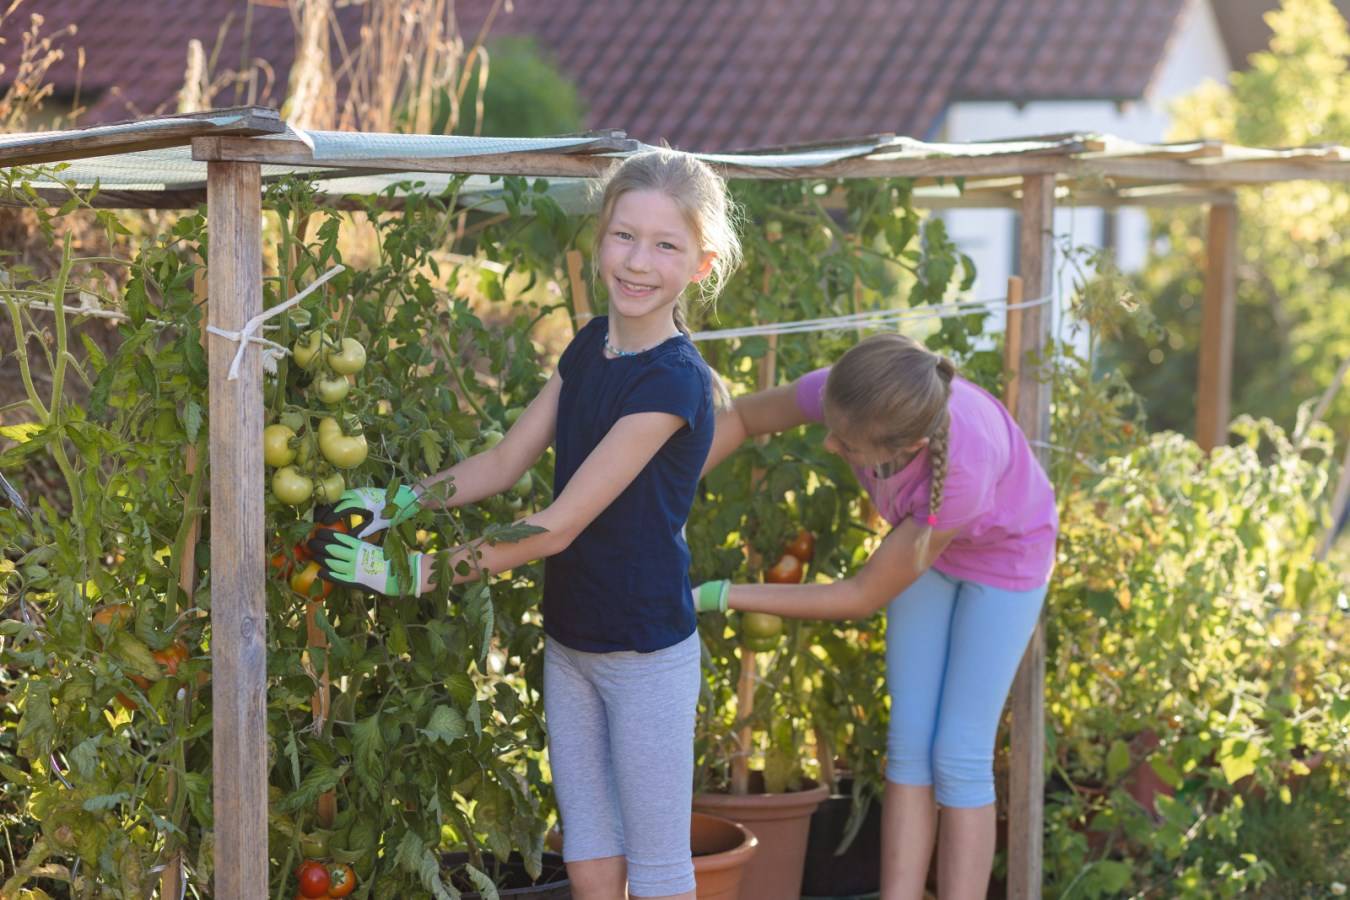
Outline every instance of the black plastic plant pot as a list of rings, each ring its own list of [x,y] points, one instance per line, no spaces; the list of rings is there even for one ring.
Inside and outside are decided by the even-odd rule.
[[[873,799],[858,833],[842,855],[835,854],[845,832],[852,806],[852,779],[846,777],[839,780],[837,792],[822,802],[811,818],[801,894],[803,898],[861,898],[876,895],[880,888],[881,828],[881,797]]]
[[[538,882],[532,880],[526,870],[523,858],[514,852],[506,861],[498,861],[492,854],[484,852],[482,856],[484,869],[497,885],[499,897],[526,898],[530,900],[570,900],[572,895],[562,855],[547,852],[543,854],[541,876]],[[469,855],[464,852],[452,852],[441,855],[443,872],[456,872],[469,862]],[[456,873],[452,880],[464,900],[481,900],[481,895],[466,878]]]

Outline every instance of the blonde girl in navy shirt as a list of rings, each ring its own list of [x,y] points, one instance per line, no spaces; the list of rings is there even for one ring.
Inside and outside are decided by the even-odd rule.
[[[480,546],[477,567],[494,574],[545,557],[543,617],[546,634],[544,696],[554,788],[565,834],[564,854],[574,895],[581,900],[631,897],[695,897],[689,839],[695,714],[700,684],[700,649],[688,577],[689,553],[682,532],[714,434],[714,377],[690,341],[679,303],[692,283],[710,300],[740,255],[725,184],[708,166],[685,154],[658,149],[627,158],[607,180],[599,216],[596,271],[609,296],[609,314],[587,323],[563,353],[556,372],[498,446],[399,492],[393,505],[461,506],[507,490],[552,443],[556,445],[554,503],[524,520],[546,530],[516,543]],[[356,536],[330,531],[312,544],[327,577],[389,593],[406,593],[379,547],[359,539],[386,527],[383,490],[347,491],[327,518],[364,517]],[[409,560],[417,594],[432,586],[432,556],[412,553]],[[422,497],[427,488],[450,478],[457,489],[447,502]],[[452,569],[469,551],[459,547],[451,560]]]

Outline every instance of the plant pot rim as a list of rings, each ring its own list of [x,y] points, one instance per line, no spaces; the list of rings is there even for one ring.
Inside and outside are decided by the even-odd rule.
[[[810,812],[829,796],[829,787],[806,778],[805,783],[811,785],[798,791],[778,793],[750,793],[742,795],[719,792],[703,792],[695,795],[694,802],[696,809],[717,814],[727,811],[749,808],[775,813]]]
[[[718,815],[694,811],[691,815],[691,819],[726,827],[741,834],[741,842],[730,849],[713,853],[693,856],[693,864],[696,872],[715,872],[746,865],[756,852],[759,844],[758,838],[742,824]]]

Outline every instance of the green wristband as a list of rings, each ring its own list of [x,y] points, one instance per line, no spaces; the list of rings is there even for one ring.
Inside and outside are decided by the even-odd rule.
[[[727,609],[728,598],[731,583],[728,579],[701,583],[696,590],[697,604],[696,612],[716,612],[725,613]]]

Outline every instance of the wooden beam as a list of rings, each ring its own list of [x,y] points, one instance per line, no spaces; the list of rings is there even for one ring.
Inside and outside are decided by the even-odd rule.
[[[1033,900],[1041,897],[1044,805],[1044,692],[1045,651],[1043,621],[1038,621],[1011,689],[1011,751],[1007,896],[1012,900]],[[1042,465],[1048,467],[1048,454],[1044,446],[1049,440],[1051,388],[1048,370],[1042,367],[1040,358],[1049,343],[1052,305],[1040,305],[1021,309],[1017,375],[1017,393],[1012,412],[1030,441],[1039,442],[1036,451]],[[1053,288],[1053,240],[1054,180],[1053,176],[1030,176],[1024,179],[1020,236],[1020,267],[1024,293],[1031,301],[1049,294]]]
[[[597,177],[615,164],[615,157],[602,154],[638,148],[638,142],[626,139],[596,138],[568,148],[545,151],[527,150],[507,153],[421,158],[375,157],[336,160],[316,159],[307,144],[297,140],[208,137],[192,141],[192,158],[199,161],[248,161],[272,165],[309,166],[328,169],[340,168],[347,171],[456,173],[465,174]]]
[[[95,126],[67,131],[0,137],[0,166],[31,165],[188,145],[195,138],[207,135],[253,135],[285,132],[285,126],[275,110],[257,106],[178,116],[160,117],[139,122]]]
[[[1207,264],[1204,286],[1201,339],[1199,351],[1197,389],[1196,441],[1206,452],[1227,442],[1230,414],[1231,379],[1235,322],[1237,237],[1236,206],[1231,203],[1210,205],[1207,232]]]
[[[228,381],[228,372],[238,345],[225,337],[209,336],[210,539],[212,552],[213,788],[215,851],[214,896],[224,898],[263,898],[268,896],[267,810],[268,748],[266,725],[266,623],[264,581],[264,468],[260,452],[264,413],[261,358],[256,346],[246,350],[238,380]],[[248,163],[212,163],[208,165],[209,290],[208,323],[235,332],[262,310],[260,166]]]
[[[1008,307],[1005,319],[1005,346],[1004,350],[1005,386],[1004,404],[1011,411],[1016,409],[1020,383],[1018,375],[1021,366],[1022,320],[1022,309],[1018,307],[1023,302],[1024,288],[1022,277],[1014,275],[1008,278],[1006,300]]]

